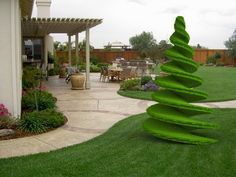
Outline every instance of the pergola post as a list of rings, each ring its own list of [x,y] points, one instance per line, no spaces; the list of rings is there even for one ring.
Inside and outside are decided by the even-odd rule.
[[[68,56],[69,62],[69,66],[71,66],[71,35],[68,34]]]
[[[47,36],[44,36],[44,66],[43,70],[46,71],[48,63],[48,49]]]
[[[75,49],[76,63],[76,68],[78,68],[79,62],[79,55],[78,44],[79,38],[78,33],[76,33],[75,38]]]
[[[89,33],[89,29],[87,26],[86,31],[86,89],[90,89],[90,43],[89,39],[90,41],[89,37],[90,39]]]

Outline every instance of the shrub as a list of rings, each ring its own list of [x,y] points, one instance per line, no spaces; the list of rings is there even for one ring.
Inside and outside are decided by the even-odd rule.
[[[37,87],[39,86],[40,78],[40,70],[35,67],[29,66],[25,67],[24,67],[23,71],[22,82],[22,88],[25,90],[32,88]]]
[[[57,65],[62,65],[63,63],[67,63],[69,61],[65,58],[63,57],[59,57],[55,59],[57,60],[55,61],[59,64]]]
[[[90,67],[90,71],[93,72],[100,72],[101,70],[101,68],[96,65],[91,64]]]
[[[55,59],[51,52],[48,52],[48,63],[49,63],[51,64],[55,62]]]
[[[92,64],[90,66],[90,72],[100,72],[101,70],[101,68],[96,65]],[[86,64],[83,64],[79,65],[79,70],[82,71],[86,70]]]
[[[52,95],[52,94],[46,91],[32,90],[22,97],[22,109],[29,110],[36,110],[36,98],[37,100],[38,110],[42,110],[50,108],[54,108],[56,107],[55,102],[56,104],[56,100]]]
[[[143,76],[141,79],[141,85],[145,85],[147,83],[151,80],[152,80],[152,77],[150,76]]]
[[[143,86],[144,91],[156,91],[158,88],[158,86],[151,80]]]
[[[91,57],[90,60],[91,64],[96,65],[98,64],[98,58],[96,57]]]
[[[216,53],[207,57],[206,65],[207,64],[217,64],[217,63],[221,57],[221,54],[217,52]]]
[[[97,66],[100,67],[100,68],[105,66],[106,67],[107,67],[111,64],[107,63],[98,63]]]
[[[48,69],[48,75],[51,76],[57,75],[56,71],[54,69],[50,69],[49,71]]]
[[[8,116],[0,116],[0,129],[9,129],[14,127],[15,125],[16,127],[17,121]]]
[[[80,64],[79,67],[79,71],[83,71],[86,70],[86,65],[84,64]]]
[[[46,131],[50,129],[56,128],[64,124],[65,122],[65,120],[63,114],[58,112],[53,109],[45,109],[47,110],[39,111],[35,111],[23,114],[22,118],[20,121],[19,125],[20,129],[26,132],[35,133],[41,133]]]
[[[26,132],[35,133],[41,133],[46,131],[45,126],[44,126],[42,121],[38,118],[39,112],[35,113],[36,112],[29,112],[31,113],[26,113],[22,118],[20,121],[19,126],[20,129]]]
[[[140,79],[132,79],[130,80],[125,80],[121,82],[120,89],[123,90],[140,90]]]

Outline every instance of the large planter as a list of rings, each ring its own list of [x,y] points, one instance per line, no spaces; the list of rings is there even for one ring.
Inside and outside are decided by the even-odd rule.
[[[76,74],[72,74],[71,79],[71,85],[72,85],[71,89],[74,90],[80,90],[85,88],[85,78],[84,74],[78,73],[74,73]]]

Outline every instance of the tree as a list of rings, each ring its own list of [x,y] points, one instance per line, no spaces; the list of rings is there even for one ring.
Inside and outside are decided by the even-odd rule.
[[[193,49],[188,45],[190,38],[188,34],[185,30],[185,26],[184,17],[178,16],[174,24],[175,32],[171,35],[170,40],[174,46],[167,50],[166,49],[165,55],[171,60],[160,67],[167,75],[163,77],[158,77],[155,81],[161,89],[153,93],[152,97],[154,101],[157,101],[158,103],[149,107],[147,111],[149,118],[144,121],[144,129],[148,132],[157,137],[168,140],[191,144],[199,144],[216,143],[215,139],[204,137],[196,133],[190,132],[195,129],[212,128],[218,127],[215,124],[202,120],[191,118],[190,117],[195,115],[211,113],[211,109],[206,107],[190,104],[192,103],[207,98],[207,94],[194,88],[202,84],[202,79],[192,73],[196,71],[198,67],[198,64],[192,60],[193,56]]]
[[[86,48],[86,40],[81,41],[83,42],[79,42],[78,46],[80,50],[85,50]],[[94,46],[90,45],[90,50],[93,50],[94,48]]]
[[[68,42],[64,42],[62,43],[58,41],[55,41],[54,44],[54,49],[56,50],[63,51],[67,51],[68,49]]]
[[[231,56],[234,60],[235,62],[236,58],[236,29],[235,29],[232,36],[228,39],[229,40],[224,42],[226,43],[224,43],[226,47],[227,49],[228,47],[228,52],[229,56]]]
[[[59,50],[59,45],[60,47],[61,43],[62,42],[56,41],[54,43],[54,48],[55,50]]]
[[[191,46],[192,48],[197,49],[207,49],[207,47],[203,46],[202,46],[199,44],[196,45],[198,46]]]
[[[162,62],[162,60],[164,60],[166,58],[164,54],[164,52],[172,46],[172,45],[168,43],[169,42],[165,40],[161,40],[158,44],[153,46],[149,49],[147,51],[147,56],[151,58],[153,61],[158,62]]]
[[[146,32],[144,31],[139,35],[134,36],[129,39],[131,45],[133,49],[139,51],[141,53],[142,57],[147,57],[148,50],[157,45],[152,33],[150,32]]]

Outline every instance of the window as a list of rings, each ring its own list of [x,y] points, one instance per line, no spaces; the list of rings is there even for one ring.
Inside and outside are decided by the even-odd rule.
[[[41,38],[24,38],[23,43],[23,54],[27,56],[27,61],[42,61],[43,59],[43,39]]]

